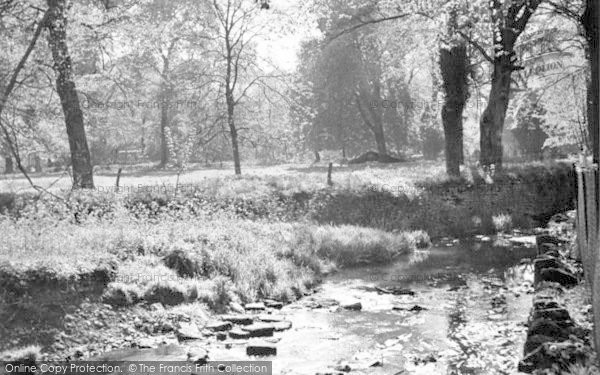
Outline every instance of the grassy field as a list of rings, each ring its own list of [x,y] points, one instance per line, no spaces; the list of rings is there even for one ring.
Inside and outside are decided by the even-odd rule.
[[[304,165],[292,164],[272,166],[244,168],[242,177],[234,177],[232,169],[190,169],[178,175],[177,171],[169,170],[150,170],[136,166],[124,167],[120,179],[120,185],[125,190],[158,189],[164,187],[173,190],[176,184],[210,188],[224,195],[257,195],[269,190],[311,191],[327,187],[327,164]],[[417,181],[421,181],[426,177],[432,179],[445,179],[443,163],[435,161],[421,161],[408,163],[381,165],[377,164],[367,165],[335,165],[333,173],[334,187],[346,189],[361,189],[367,186],[376,186],[396,191],[412,186]],[[65,173],[53,173],[35,174],[30,175],[35,184],[53,191],[71,188],[70,177]],[[0,192],[6,193],[32,191],[30,184],[21,174],[0,176]],[[96,188],[101,191],[111,190],[116,184],[117,166],[109,169],[103,168],[96,171],[94,177]]]

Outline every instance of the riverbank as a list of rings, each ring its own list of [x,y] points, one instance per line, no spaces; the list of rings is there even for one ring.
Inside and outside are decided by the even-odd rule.
[[[577,245],[575,239],[575,212],[570,212],[558,221],[550,221],[549,226],[549,235],[537,236],[537,256],[533,263],[535,275],[535,293],[528,323],[527,339],[523,351],[523,358],[519,364],[519,370],[526,373],[564,374],[588,374],[597,373],[598,369],[594,366],[596,354],[592,346],[593,338],[592,334],[591,297],[589,288],[583,279],[583,271],[580,263],[571,258]]]
[[[412,185],[399,192],[364,187],[347,189],[340,187],[301,191],[290,191],[277,183],[256,179],[231,179],[230,187],[208,182],[209,189],[171,192],[144,191],[133,194],[74,192],[62,198],[45,195],[41,197],[17,196],[4,201],[5,216],[0,219],[0,231],[6,235],[0,246],[0,280],[3,287],[0,308],[0,334],[11,339],[1,342],[0,351],[38,344],[45,355],[54,358],[78,358],[120,348],[147,346],[147,337],[172,335],[192,321],[204,328],[214,313],[242,311],[246,304],[262,302],[272,309],[311,294],[332,270],[395,263],[402,257],[430,245],[425,228],[440,238],[482,230],[485,222],[489,231],[508,231],[529,214],[526,227],[547,220],[546,216],[568,204],[571,191],[568,165],[548,167],[539,166],[512,171],[491,183],[483,178],[429,182]],[[258,185],[273,188],[265,195]],[[238,196],[240,188],[252,194]]]
[[[519,233],[491,237],[481,236],[470,239],[446,239],[435,242],[431,248],[405,254],[388,264],[346,268],[323,278],[323,282],[311,289],[298,301],[283,304],[268,299],[246,305],[231,303],[226,314],[215,314],[199,303],[170,306],[159,303],[151,304],[142,303],[127,308],[86,301],[65,317],[65,329],[53,345],[55,352],[42,351],[41,359],[86,359],[141,360],[150,356],[156,360],[194,359],[223,360],[242,360],[259,359],[272,361],[276,373],[308,374],[333,373],[389,374],[404,371],[408,373],[445,373],[451,370],[461,373],[492,374],[516,370],[517,360],[526,336],[524,324],[531,302],[532,269],[530,260],[535,254],[531,233]],[[261,357],[247,356],[257,352]]]

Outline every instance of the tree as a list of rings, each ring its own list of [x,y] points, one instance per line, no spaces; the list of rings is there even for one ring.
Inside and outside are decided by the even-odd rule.
[[[493,45],[494,55],[490,56],[482,51],[487,60],[493,64],[491,84],[487,105],[483,113],[480,123],[480,163],[485,167],[495,166],[495,171],[501,171],[503,154],[502,143],[502,137],[511,89],[511,76],[514,71],[522,69],[515,61],[515,46],[518,38],[525,29],[530,18],[543,0],[490,0],[491,19],[493,27]]]
[[[469,84],[468,80],[469,74],[470,59],[468,55],[467,44],[465,40],[456,34],[458,28],[457,9],[452,9],[449,16],[447,39],[440,48],[440,59],[439,63],[441,72],[442,84],[445,95],[445,99],[442,109],[442,122],[445,136],[446,170],[448,175],[456,177],[460,176],[460,164],[464,161],[463,138],[463,113],[469,94]]]
[[[448,175],[457,177],[460,176],[460,164],[464,161],[463,140],[463,111],[465,107],[468,96],[468,70],[469,62],[466,43],[460,42],[454,45],[440,48],[440,64],[444,90],[445,94],[445,101],[442,108],[442,123],[444,128],[446,160],[446,170]]]
[[[382,52],[374,35],[365,34],[367,35],[357,35],[353,44],[358,56],[360,70],[354,94],[361,118],[369,131],[373,134],[377,148],[380,161],[386,161],[388,154],[384,129],[382,111],[379,107],[379,102],[383,102],[383,93],[382,82],[383,74],[381,65],[382,63]],[[377,105],[370,105],[370,103],[377,103]]]
[[[512,131],[519,146],[520,153],[529,160],[542,158],[542,149],[548,136],[543,130],[545,110],[541,104],[535,92],[531,92],[517,111],[516,116],[516,126]]]
[[[9,79],[5,82],[0,81],[0,87],[4,88],[0,94],[0,129],[3,139],[1,143],[4,153],[6,173],[12,173],[14,169],[13,158],[18,168],[28,179],[35,189],[40,189],[28,177],[22,162],[19,147],[19,129],[14,126],[16,106],[12,106],[12,116],[5,116],[5,110],[9,104],[9,99],[16,89],[23,85],[26,79],[19,81],[19,77],[24,69],[49,18],[49,11],[44,11],[41,18],[39,17],[41,12],[39,7],[34,6],[34,4],[24,4],[17,1],[8,0],[0,3],[0,21],[6,36],[13,44],[18,42],[24,30],[27,38],[27,31],[34,29],[33,36],[23,45],[24,51],[20,57],[14,69],[8,69],[3,75]],[[0,60],[4,67],[10,64],[8,57],[2,56]],[[31,25],[27,24],[23,28],[23,21],[32,20]],[[12,117],[12,123],[7,118]]]
[[[94,188],[91,158],[85,132],[83,114],[74,82],[72,62],[67,43],[67,15],[68,5],[67,0],[47,0],[48,12],[48,19],[46,25],[48,32],[48,41],[54,61],[54,69],[57,75],[56,80],[56,86],[63,110],[71,154],[71,160],[73,172],[73,188]]]
[[[243,75],[251,75],[252,68],[254,68],[251,47],[252,40],[260,34],[264,26],[257,22],[257,12],[264,6],[258,6],[254,3],[247,0],[212,0],[212,10],[216,17],[218,28],[217,34],[220,42],[220,49],[219,54],[222,58],[225,73],[220,76],[224,89],[223,93],[226,105],[226,118],[231,142],[235,175],[241,175],[241,168],[239,138],[239,131],[236,121],[236,109],[250,88],[259,82],[265,76],[257,75],[249,81],[243,89],[239,87],[247,77]]]
[[[600,162],[600,139],[599,135],[600,125],[600,71],[600,53],[599,38],[600,6],[597,0],[586,0],[586,5],[585,10],[581,18],[581,22],[584,28],[587,45],[586,57],[587,57],[590,70],[587,93],[587,108],[588,130],[592,142],[594,163]]]
[[[480,120],[480,161],[482,165],[488,167],[494,164],[497,171],[502,170],[502,134],[508,106],[511,88],[511,76],[513,72],[523,68],[516,64],[515,47],[518,38],[525,29],[532,16],[543,0],[482,0],[472,2],[468,12],[463,16],[469,18],[470,28],[474,33],[467,33],[459,30],[458,34],[463,38],[481,54],[485,60],[492,64],[491,85],[487,105]],[[370,14],[355,18],[354,24],[348,26],[341,34],[353,31],[368,25],[415,16],[423,16],[433,20],[449,2],[428,2],[428,7],[422,7],[423,3],[418,1],[411,1],[399,6],[391,6],[378,8]],[[491,55],[486,51],[490,41],[493,51]],[[491,36],[485,31],[490,23],[492,30]],[[483,9],[489,10],[489,20],[484,14]]]
[[[387,161],[389,152],[407,153],[411,145],[409,141],[410,127],[414,125],[415,97],[412,81],[418,68],[414,67],[408,57],[418,43],[411,28],[364,23],[364,27],[353,28],[354,23],[375,11],[376,5],[368,1],[349,2],[332,0],[322,3],[322,15],[318,22],[320,31],[326,36],[325,40],[315,41],[304,49],[301,55],[303,59],[300,72],[312,85],[314,117],[306,133],[317,148],[340,148],[344,157],[349,150],[361,151],[365,148],[375,146],[382,161]]]

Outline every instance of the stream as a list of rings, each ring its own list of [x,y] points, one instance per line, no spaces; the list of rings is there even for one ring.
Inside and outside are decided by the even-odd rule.
[[[283,308],[279,313],[294,324],[292,329],[276,335],[281,338],[277,345],[277,356],[260,358],[273,361],[274,374],[310,374],[352,370],[353,373],[376,374],[507,374],[516,373],[517,362],[521,358],[526,329],[524,325],[530,309],[533,275],[531,263],[527,259],[535,256],[535,248],[519,246],[496,246],[489,242],[455,242],[441,244],[403,257],[390,265],[342,270],[327,278],[314,294]],[[211,360],[247,360],[244,343],[217,344],[210,349]],[[350,311],[333,304],[331,299],[343,303],[349,300],[361,302],[362,311]],[[405,288],[413,291],[415,295],[394,295],[385,292],[396,288]]]

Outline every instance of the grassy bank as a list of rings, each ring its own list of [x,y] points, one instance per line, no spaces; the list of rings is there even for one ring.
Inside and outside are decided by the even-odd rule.
[[[286,301],[295,299],[318,281],[319,277],[333,267],[387,262],[428,242],[426,234],[419,232],[394,234],[368,228],[323,226],[295,223],[256,223],[251,221],[230,219],[208,220],[197,218],[183,221],[172,218],[164,218],[159,222],[146,222],[126,216],[116,220],[90,220],[83,224],[76,224],[65,221],[56,222],[51,219],[5,219],[0,222],[0,230],[5,236],[0,245],[0,282],[15,298],[31,287],[69,287],[75,289],[89,281],[109,284],[107,299],[114,303],[125,305],[143,300],[170,304],[200,300],[216,306],[232,299],[250,301],[259,298],[273,298]],[[173,297],[177,301],[166,301]]]
[[[177,191],[166,186],[139,186],[134,189],[126,188],[119,193],[99,187],[97,192],[70,193],[67,206],[49,195],[37,201],[26,195],[0,194],[0,210],[14,217],[42,214],[79,222],[89,216],[112,219],[118,209],[123,208],[133,217],[159,220],[163,217],[212,216],[216,215],[242,219],[292,222],[303,221],[318,224],[351,225],[394,231],[424,230],[433,237],[450,236],[460,237],[476,233],[491,233],[499,229],[512,227],[529,228],[542,225],[554,214],[571,208],[575,195],[575,184],[572,166],[568,164],[510,166],[504,174],[487,180],[476,170],[471,170],[458,180],[439,177],[417,180],[414,169],[397,169],[398,174],[405,172],[409,175],[404,179],[392,178],[390,170],[385,170],[390,182],[381,182],[381,172],[375,182],[370,182],[364,177],[353,179],[347,174],[345,180],[328,187],[315,179],[302,180],[302,175],[223,177],[203,180],[194,185],[181,185]]]

